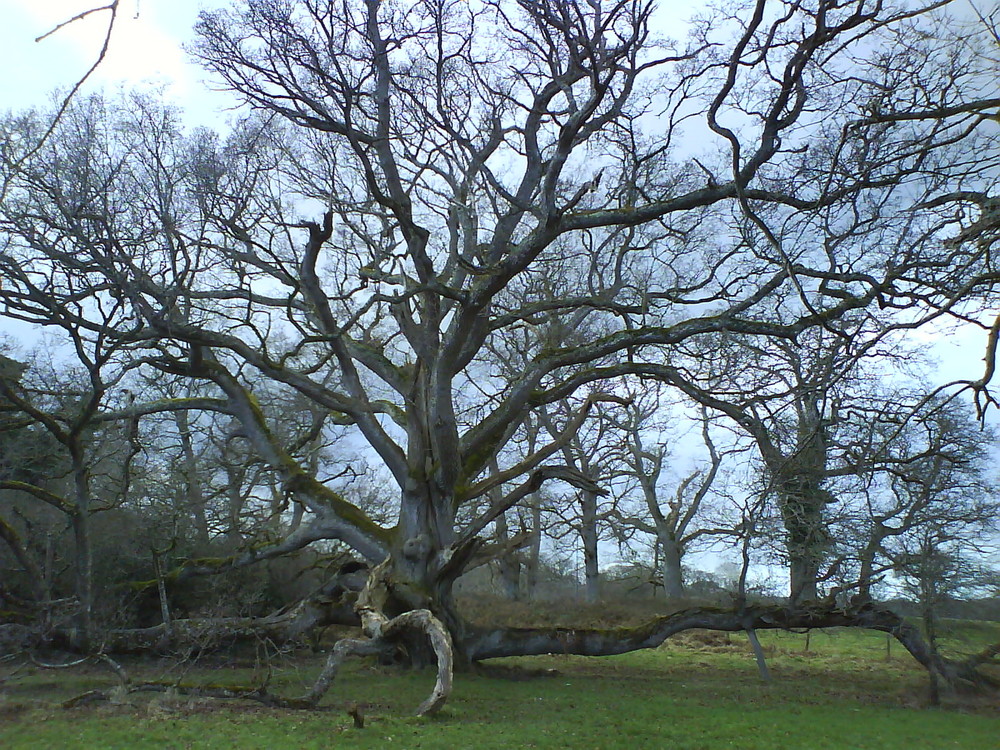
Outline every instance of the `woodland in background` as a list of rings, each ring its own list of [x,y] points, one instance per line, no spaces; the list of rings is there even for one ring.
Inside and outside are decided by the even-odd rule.
[[[419,712],[434,712],[448,699],[452,670],[492,657],[556,652],[601,655],[652,647],[685,628],[747,631],[856,625],[892,633],[928,670],[934,685],[991,687],[998,646],[959,663],[938,653],[936,621],[972,600],[996,617],[997,439],[987,425],[999,322],[993,250],[1000,247],[998,17],[944,1],[925,6],[856,0],[786,0],[704,12],[673,41],[648,0],[254,1],[201,15],[192,50],[213,78],[246,106],[225,132],[184,128],[182,112],[149,92],[72,98],[65,108],[9,113],[0,120],[0,314],[41,327],[37,344],[5,339],[0,373],[0,652],[61,648],[110,659],[115,652],[195,653],[245,641],[282,645],[315,642],[328,625],[361,626],[335,644],[313,689],[295,698],[248,688],[245,696],[281,705],[315,706],[350,654],[437,665],[437,684]],[[612,629],[490,622],[465,594],[623,602],[646,586],[664,603],[653,620]],[[924,344],[964,325],[988,331],[985,371],[939,387]],[[691,554],[710,551],[733,563],[721,580],[691,573]]]

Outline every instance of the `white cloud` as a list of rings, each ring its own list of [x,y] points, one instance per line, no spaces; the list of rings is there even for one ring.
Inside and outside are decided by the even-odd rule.
[[[6,70],[15,70],[19,73],[4,82],[4,105],[16,108],[45,103],[53,89],[67,89],[76,83],[97,60],[104,42],[111,16],[108,11],[95,12],[62,28],[37,44],[34,39],[80,13],[102,5],[104,0],[9,0],[10,7],[5,10],[5,23],[0,31],[0,56]],[[203,83],[201,70],[189,60],[181,45],[190,37],[199,7],[206,3],[195,0],[122,0],[106,57],[88,81],[86,90],[152,85],[165,87],[168,98],[184,103],[188,109],[201,110],[199,120],[210,120],[203,110],[213,106]]]

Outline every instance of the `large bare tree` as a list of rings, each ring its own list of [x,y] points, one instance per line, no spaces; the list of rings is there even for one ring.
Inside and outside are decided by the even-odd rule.
[[[692,624],[745,629],[754,617],[777,626],[826,622],[813,613],[689,615],[625,636],[469,629],[454,606],[452,584],[485,551],[479,538],[498,517],[554,478],[593,492],[593,483],[559,460],[562,448],[622,375],[651,375],[681,347],[722,335],[793,341],[819,326],[838,336],[840,318],[873,306],[898,308],[913,321],[950,309],[983,266],[982,245],[967,242],[943,254],[932,212],[947,192],[977,187],[985,130],[977,59],[933,13],[948,3],[907,9],[869,0],[764,2],[699,20],[681,45],[657,41],[654,5],[646,0],[445,0],[337,2],[325,0],[252,0],[235,10],[202,14],[194,53],[255,112],[224,141],[206,132],[184,137],[175,114],[140,98],[118,107],[96,100],[74,106],[39,150],[21,153],[44,120],[31,114],[4,122],[3,288],[7,314],[47,323],[34,295],[62,301],[87,300],[69,314],[84,335],[119,339],[147,367],[214,384],[219,398],[200,403],[238,419],[242,435],[310,514],[290,536],[229,562],[242,565],[325,538],[342,540],[377,565],[358,603],[370,644],[346,643],[335,655],[375,648],[417,627],[432,633],[443,677],[424,711],[438,706],[447,690],[448,634],[462,660],[554,649],[603,654],[646,646]],[[333,421],[353,427],[397,485],[398,509],[393,525],[382,525],[324,482],[280,440],[255,398],[250,371],[299,393]],[[513,462],[489,468],[533,411],[585,392],[564,427]],[[527,364],[517,380],[495,377],[488,343],[525,327],[557,329],[590,336],[530,337]],[[854,620],[913,639],[889,614],[866,610]],[[127,322],[111,328],[89,313],[111,303]]]

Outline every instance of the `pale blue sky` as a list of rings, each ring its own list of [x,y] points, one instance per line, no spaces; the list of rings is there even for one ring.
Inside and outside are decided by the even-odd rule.
[[[204,72],[188,58],[181,45],[190,38],[199,9],[228,4],[226,0],[122,0],[108,56],[88,82],[84,90],[113,89],[123,86],[164,85],[168,98],[184,107],[189,124],[221,124],[233,102],[226,94],[208,89]],[[110,13],[96,13],[65,28],[39,43],[35,38],[77,14],[103,4],[107,0],[0,0],[0,63],[7,74],[0,80],[0,109],[18,109],[45,104],[55,89],[67,90],[89,69],[101,49]],[[932,329],[914,335],[932,345],[941,365],[937,380],[944,381],[979,377],[983,370],[984,337],[982,332],[969,326],[944,335]],[[660,22],[685,16],[705,4],[696,0],[665,0]]]
[[[107,58],[88,82],[86,90],[113,89],[123,85],[167,85],[167,95],[183,105],[195,119],[206,124],[230,103],[223,95],[207,90],[202,69],[190,62],[181,44],[189,39],[200,8],[222,5],[223,0],[122,0]],[[34,42],[35,38],[80,13],[103,4],[106,0],[0,0],[3,22],[0,26],[0,61],[7,74],[0,83],[0,101],[3,108],[19,109],[45,103],[54,89],[68,89],[89,69],[99,54],[110,18],[109,12],[95,13],[62,29],[41,42]]]

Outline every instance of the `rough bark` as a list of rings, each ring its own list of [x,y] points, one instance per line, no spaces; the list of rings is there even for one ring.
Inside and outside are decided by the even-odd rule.
[[[232,617],[180,619],[147,628],[109,630],[103,636],[103,648],[110,653],[140,653],[189,650],[193,648],[206,652],[244,642],[271,642],[277,645],[304,641],[318,629],[333,625],[358,626],[359,620],[350,605],[338,602],[326,603],[308,600],[287,611],[263,617]]]
[[[583,552],[585,584],[585,600],[589,603],[596,603],[600,598],[600,583],[598,559],[598,542],[599,538],[597,523],[598,497],[595,492],[582,491],[581,496],[581,540]]]
[[[520,588],[520,581],[521,563],[516,549],[512,549],[508,554],[499,555],[496,559],[497,572],[499,575],[501,595],[509,600],[517,600],[521,597]],[[507,513],[501,513],[495,521],[497,544],[502,545],[510,541],[510,531],[507,521]]]
[[[470,635],[466,650],[475,661],[491,658],[557,653],[595,656],[614,655],[658,646],[671,636],[689,629],[707,629],[728,632],[775,629],[790,630],[835,627],[859,627],[890,633],[927,670],[950,685],[996,686],[990,678],[976,670],[974,662],[956,663],[943,658],[924,639],[919,629],[889,609],[868,603],[844,609],[831,603],[817,603],[807,606],[755,605],[740,609],[691,608],[658,618],[637,627],[607,629],[537,628],[483,628]]]
[[[93,558],[89,526],[90,512],[90,493],[88,472],[78,460],[78,456],[74,455],[74,507],[70,517],[74,536],[74,562],[75,594],[78,601],[78,609],[74,618],[76,626],[75,641],[81,651],[88,651],[93,637]]]
[[[786,533],[786,543],[789,562],[790,602],[797,603],[812,601],[818,598],[817,580],[828,543],[823,513],[829,494],[806,480],[795,481],[791,480],[778,490],[778,499]]]
[[[684,596],[684,588],[682,564],[683,551],[675,538],[668,534],[664,534],[659,541],[662,552],[661,569],[665,596],[669,599],[676,600]]]
[[[183,652],[193,649],[204,652],[227,647],[242,642],[285,644],[306,641],[322,628],[335,625],[357,627],[361,621],[354,609],[358,595],[367,580],[367,566],[361,563],[348,563],[331,580],[318,591],[293,606],[263,617],[230,617],[183,619],[166,619],[161,625],[145,628],[109,630],[102,634],[102,648],[109,653]],[[46,641],[76,651],[69,633],[55,632],[46,637]]]

